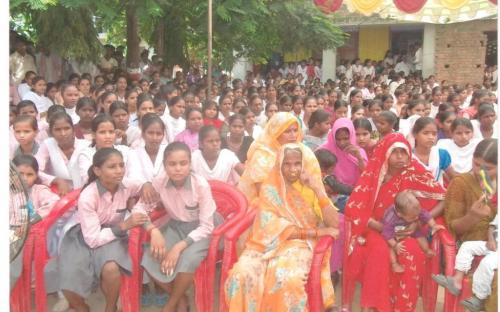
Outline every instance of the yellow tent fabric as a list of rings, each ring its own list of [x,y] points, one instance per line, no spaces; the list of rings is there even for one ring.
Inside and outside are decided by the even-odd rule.
[[[303,60],[307,60],[312,57],[312,50],[300,49],[299,50],[292,52],[285,52],[284,55],[284,62],[299,62]]]
[[[465,5],[470,0],[441,0],[441,4],[445,7],[451,10],[454,10],[459,8]]]
[[[347,5],[351,4],[357,11],[365,15],[371,15],[375,11],[380,8],[384,0],[350,0],[346,1]]]
[[[390,31],[389,26],[361,26],[359,30],[359,38],[358,55],[362,62],[366,59],[377,60],[383,60],[384,57],[387,50],[389,50],[390,44]]]

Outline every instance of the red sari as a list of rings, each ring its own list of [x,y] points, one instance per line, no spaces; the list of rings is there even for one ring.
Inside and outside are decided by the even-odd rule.
[[[393,205],[396,194],[404,190],[413,190],[423,209],[430,211],[439,201],[444,199],[445,191],[423,167],[411,157],[411,148],[404,136],[398,133],[393,133],[386,136],[375,148],[372,156],[351,195],[345,209],[345,215],[350,221],[350,233],[346,233],[347,240],[346,261],[344,269],[344,301],[351,304],[356,280],[362,283],[361,296],[361,306],[374,308],[378,311],[415,311],[421,282],[425,266],[425,256],[415,239],[410,237],[404,239],[404,245],[407,252],[398,256],[398,262],[405,267],[405,271],[399,274],[393,273],[390,267],[389,247],[379,232],[369,229],[367,224],[370,217],[380,222],[386,209]],[[388,169],[388,159],[394,148],[404,148],[409,155],[410,163],[405,169],[385,183],[383,181]]]

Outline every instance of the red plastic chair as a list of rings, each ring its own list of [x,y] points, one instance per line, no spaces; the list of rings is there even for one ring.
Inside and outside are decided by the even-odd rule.
[[[454,255],[456,251],[455,242],[448,230],[441,230],[434,235],[430,247],[437,254],[425,263],[425,273],[422,279],[421,290],[421,296],[423,301],[424,311],[429,312],[435,311],[437,299],[438,286],[432,279],[431,274],[440,274],[440,264],[441,252],[445,257],[445,274],[449,275],[453,275],[454,259]],[[348,301],[346,289],[355,287],[354,282],[343,278],[342,285],[343,293],[342,304],[350,311],[352,311],[352,303],[344,304]],[[345,217],[345,222],[346,238],[345,247],[347,251],[349,243],[347,239],[350,227],[350,223],[347,217]],[[444,306],[446,311],[450,311],[446,309],[452,300],[449,293],[446,292]],[[347,260],[347,253],[345,253],[344,262],[344,268],[349,264]],[[449,262],[452,257],[453,263]]]
[[[247,202],[245,196],[239,191],[228,184],[218,181],[209,181],[211,188],[212,194],[217,206],[217,212],[221,214],[224,218],[224,223],[218,226],[213,232],[206,259],[200,265],[195,274],[195,298],[197,311],[213,311],[213,286],[215,282],[215,269],[216,263],[221,257],[218,251],[220,241],[223,236],[225,231],[232,227],[235,222],[243,217],[247,208]],[[133,312],[139,311],[142,280],[142,270],[140,263],[142,256],[142,243],[149,241],[149,235],[141,228],[135,228],[129,234],[129,249],[132,262],[132,271],[131,281],[123,296],[127,297],[127,302],[122,307],[124,312],[132,311]],[[157,220],[166,214],[165,210],[155,210],[150,215],[151,221]]]
[[[11,294],[11,306],[13,311],[26,312],[31,312],[31,282],[33,262],[34,262],[35,280],[35,302],[37,311],[42,312],[47,311],[44,273],[44,269],[49,257],[47,250],[46,243],[47,233],[51,226],[65,213],[76,204],[80,190],[74,190],[59,200],[54,207],[48,216],[38,223],[33,225],[27,238],[24,246],[23,263],[23,269],[20,277]]]
[[[227,279],[229,271],[237,260],[237,254],[236,250],[237,242],[241,234],[247,230],[252,225],[258,209],[253,209],[247,213],[243,219],[225,233],[224,242],[224,253],[223,266],[221,270],[220,292],[219,303],[219,312],[223,312],[228,311],[226,304],[224,292],[224,284]],[[313,257],[307,283],[305,288],[308,296],[309,311],[314,312],[323,311],[323,301],[320,282],[321,276],[321,269],[324,257],[331,248],[334,239],[329,236],[323,236],[318,241],[313,252]]]

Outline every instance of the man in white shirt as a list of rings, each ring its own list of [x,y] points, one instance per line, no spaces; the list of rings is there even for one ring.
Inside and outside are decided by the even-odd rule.
[[[404,77],[408,76],[410,72],[410,68],[406,62],[404,57],[401,57],[399,61],[396,65],[394,69],[396,72],[397,73],[404,72]]]
[[[21,83],[25,76],[26,72],[31,71],[35,72],[37,71],[34,58],[29,54],[27,53],[26,48],[26,44],[22,41],[18,41],[16,44],[16,51],[10,55],[9,59],[9,63],[11,75],[13,82],[17,85]]]
[[[105,45],[105,52],[104,56],[100,59],[98,66],[101,71],[103,75],[109,75],[113,73],[114,69],[118,67],[118,62],[113,58],[114,50],[112,46],[110,45]]]
[[[422,71],[423,61],[423,52],[421,43],[420,42],[416,44],[416,47],[417,49],[415,53],[415,58],[413,63],[414,63],[416,72],[421,75]]]

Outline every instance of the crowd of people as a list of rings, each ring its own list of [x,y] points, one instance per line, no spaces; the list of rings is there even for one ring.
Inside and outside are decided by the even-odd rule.
[[[450,231],[460,245],[455,276],[434,276],[435,281],[457,296],[461,290],[463,277],[471,270],[470,260],[475,255],[487,255],[475,271],[473,281],[474,297],[463,303],[474,312],[484,304],[488,311],[496,311],[496,292],[491,292],[496,268],[497,229],[496,221],[497,123],[496,67],[488,70],[483,84],[455,85],[432,76],[421,78],[419,67],[404,66],[389,54],[381,62],[341,62],[336,79],[321,82],[320,63],[313,61],[290,64],[265,74],[249,72],[244,80],[218,75],[209,89],[200,69],[165,71],[158,57],[151,62],[143,52],[140,74],[129,75],[114,57],[118,52],[109,45],[96,73],[73,73],[65,76],[40,60],[31,58],[22,41],[11,56],[10,157],[28,186],[36,213],[44,219],[58,200],[73,189],[82,188],[76,211],[57,224],[49,238],[53,275],[65,277],[48,279],[48,292],[60,292],[56,310],[90,311],[85,300],[99,282],[106,300],[106,311],[116,311],[120,285],[120,274],[131,273],[131,261],[127,252],[127,230],[140,225],[151,235],[151,242],[145,249],[142,262],[147,278],[158,286],[157,291],[143,288],[142,305],[161,304],[164,312],[188,310],[187,290],[193,283],[194,272],[206,255],[212,230],[223,221],[216,208],[207,180],[220,180],[238,188],[248,198],[249,209],[258,209],[252,229],[243,236],[239,258],[224,285],[229,311],[308,311],[305,285],[317,239],[327,234],[336,238],[329,260],[322,268],[321,283],[325,310],[340,307],[333,288],[340,275],[344,280],[344,310],[352,303],[356,282],[362,283],[360,306],[367,311],[415,311],[426,261],[436,256],[428,241],[437,231]],[[160,224],[150,222],[148,214],[155,209],[165,209],[169,217]],[[21,270],[20,256],[11,265],[11,288]]]

